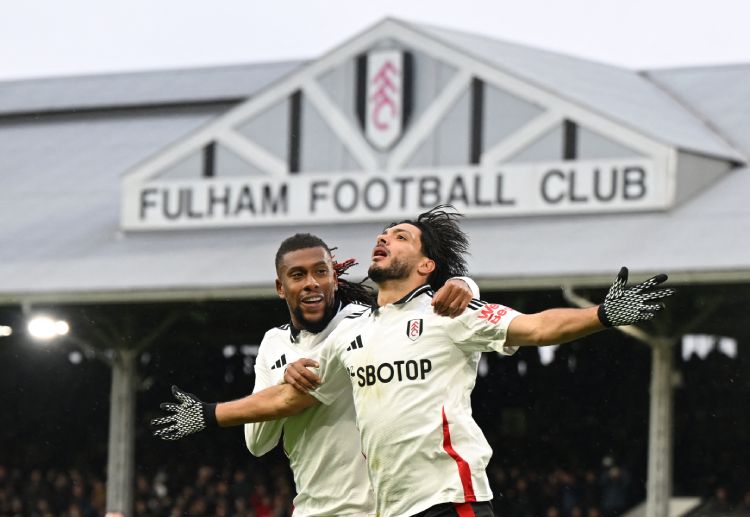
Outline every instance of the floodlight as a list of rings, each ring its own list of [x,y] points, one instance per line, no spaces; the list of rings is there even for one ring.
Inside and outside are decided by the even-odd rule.
[[[0,325],[0,337],[6,337],[12,335],[12,329],[10,326]]]
[[[56,320],[48,316],[36,316],[29,321],[27,329],[30,335],[34,338],[40,340],[49,340],[66,335],[69,331],[70,328],[68,323],[63,320]]]

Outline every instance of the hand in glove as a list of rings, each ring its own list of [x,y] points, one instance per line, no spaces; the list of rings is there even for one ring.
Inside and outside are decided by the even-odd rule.
[[[649,320],[653,318],[656,312],[664,308],[662,303],[645,303],[649,301],[657,301],[672,295],[675,291],[671,289],[654,290],[653,288],[667,280],[667,274],[660,274],[632,287],[626,287],[628,279],[628,271],[627,267],[622,267],[617,278],[611,287],[603,302],[598,309],[598,316],[603,325],[609,327],[634,324],[639,321]]]
[[[216,403],[204,403],[194,395],[182,391],[173,384],[172,389],[173,396],[181,403],[161,403],[160,408],[170,414],[151,421],[151,425],[158,428],[153,432],[154,436],[166,440],[174,441],[207,428],[217,426],[215,411]]]

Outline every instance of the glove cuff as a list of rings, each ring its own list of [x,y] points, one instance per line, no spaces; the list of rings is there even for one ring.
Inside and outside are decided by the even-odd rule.
[[[613,326],[612,322],[609,319],[606,314],[605,308],[605,304],[600,304],[597,311],[597,315],[600,321],[604,326],[609,328]]]
[[[202,409],[203,417],[205,424],[207,428],[213,428],[218,427],[218,424],[216,416],[216,409],[217,403],[202,403]]]

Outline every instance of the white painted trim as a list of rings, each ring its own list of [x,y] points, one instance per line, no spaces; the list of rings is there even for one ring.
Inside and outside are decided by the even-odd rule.
[[[300,74],[310,77],[316,78],[333,68],[341,65],[347,60],[361,53],[366,52],[384,39],[393,39],[393,30],[399,26],[393,19],[386,19],[360,34],[338,46],[329,52],[320,59],[309,64]]]
[[[213,141],[219,131],[233,129],[255,115],[288,98],[305,83],[314,81],[317,76],[342,63],[353,55],[363,52],[383,38],[389,37],[391,29],[396,23],[392,20],[386,20],[336,48],[322,58],[307,65],[283,79],[270,85],[255,96],[234,107],[224,114],[209,122],[188,136],[159,152],[123,174],[122,179],[128,181],[145,181],[159,174],[166,168],[178,162],[191,153]]]
[[[477,73],[485,64],[473,57],[446,44],[430,35],[420,32],[417,28],[399,24],[394,31],[393,37],[436,60],[450,64],[458,69],[470,71],[474,75],[486,80],[482,75]],[[551,95],[533,84],[519,79],[492,67],[492,70],[501,74],[504,80],[503,89],[531,103],[547,105]]]
[[[481,164],[487,166],[495,165],[504,161],[523,149],[539,138],[545,133],[561,123],[564,118],[560,113],[553,111],[548,111],[538,116],[531,120],[519,129],[493,147],[485,151],[481,157]]]
[[[241,157],[245,160],[251,163],[269,175],[283,177],[288,174],[288,164],[278,157],[245,137],[229,129],[217,133],[216,138],[217,142],[225,146]]]
[[[125,174],[124,179],[145,181],[159,174],[166,168],[174,164],[217,138],[219,134],[229,130],[234,130],[235,126],[242,124],[250,117],[263,111],[279,102],[285,101],[297,88],[296,84],[286,81],[282,81],[277,85],[233,108],[226,113],[209,122],[185,138],[174,143]]]
[[[349,150],[354,158],[365,171],[375,171],[379,170],[378,160],[359,129],[353,126],[350,122],[318,84],[317,81],[311,80],[303,86],[304,98],[309,101],[317,110],[319,114],[341,141],[344,146]]]
[[[461,94],[468,90],[471,80],[470,72],[462,69],[449,83],[426,110],[422,114],[417,123],[408,129],[407,133],[392,151],[386,169],[390,172],[398,171],[412,156],[422,142],[426,140],[457,101]]]
[[[525,79],[521,79],[452,47],[414,27],[398,24],[392,36],[433,58],[450,64],[462,70],[467,70],[473,75],[519,98],[548,110],[557,112],[583,126],[601,133],[606,137],[651,157],[663,156],[666,151],[673,147],[669,144],[657,141],[619,122],[615,122],[604,116],[597,113],[590,108],[564,98],[564,93],[552,92]]]
[[[191,153],[199,151],[201,149],[212,140],[212,135],[206,131],[206,125],[189,136],[165,148],[160,152],[135,167],[135,168],[121,176],[121,182],[125,183],[130,182],[140,182],[145,181],[154,177],[161,173],[166,169],[176,164]]]
[[[223,132],[230,130],[255,115],[285,99],[298,89],[302,89],[320,111],[322,116],[365,170],[377,170],[377,159],[364,137],[335,106],[315,81],[317,77],[385,39],[395,40],[406,46],[458,68],[462,78],[466,75],[480,78],[485,82],[564,118],[568,118],[585,127],[649,157],[669,163],[672,146],[655,140],[619,122],[615,122],[589,108],[561,97],[564,93],[552,92],[529,81],[518,78],[490,64],[473,57],[408,24],[388,18],[337,47],[320,59],[311,63],[248,100],[133,169],[123,177],[124,181],[146,180],[204,146]],[[434,110],[423,122],[418,122],[404,139],[395,149],[388,164],[389,171],[407,161],[410,154],[428,135],[431,117],[438,119],[442,107],[430,107],[423,117]],[[502,146],[510,147],[513,140],[496,145],[490,152],[501,154]],[[265,159],[267,169],[278,172],[278,163]],[[261,155],[252,151],[250,155]],[[518,141],[520,137],[510,137]]]

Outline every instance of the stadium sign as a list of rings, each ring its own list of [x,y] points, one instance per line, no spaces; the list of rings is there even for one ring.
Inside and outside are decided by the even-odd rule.
[[[562,95],[504,71],[425,34],[387,20],[255,94],[135,167],[121,178],[121,226],[125,231],[270,225],[333,224],[392,220],[414,215],[438,204],[450,203],[469,217],[499,217],[667,210],[675,204],[677,176],[677,151],[673,146]]]
[[[469,217],[497,217],[542,214],[608,212],[658,209],[663,207],[667,185],[650,160],[620,160],[506,165],[490,170],[476,168],[405,171],[397,173],[311,174],[271,178],[264,177],[191,180],[152,181],[139,184],[129,184],[124,198],[123,227],[130,230],[227,226],[356,222],[388,220],[420,212],[441,203],[452,203]]]

